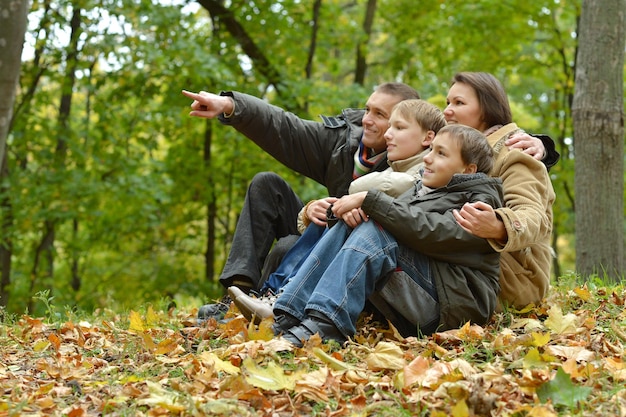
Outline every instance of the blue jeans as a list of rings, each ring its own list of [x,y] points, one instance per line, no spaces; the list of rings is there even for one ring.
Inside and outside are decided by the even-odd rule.
[[[311,223],[306,229],[302,235],[283,257],[281,262],[274,272],[270,274],[260,291],[262,294],[269,290],[276,294],[291,277],[293,277],[316,245],[327,229],[328,228]]]
[[[384,287],[391,273],[399,267],[406,271],[423,290],[415,301],[416,304],[422,301],[419,297],[428,297],[430,302],[438,307],[436,290],[428,258],[405,247],[399,245],[394,237],[375,222],[370,220],[352,229],[342,222],[327,231],[303,263],[296,274],[283,288],[283,292],[277,300],[274,306],[275,315],[287,313],[301,320],[305,318],[313,311],[320,313],[332,322],[347,338],[356,332],[356,322],[365,305],[366,300],[376,291]],[[438,315],[438,310],[432,313]],[[431,321],[432,317],[425,319]]]

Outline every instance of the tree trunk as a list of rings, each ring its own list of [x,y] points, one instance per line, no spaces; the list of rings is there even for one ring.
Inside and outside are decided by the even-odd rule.
[[[210,190],[210,197],[207,206],[207,243],[205,255],[205,275],[207,282],[212,281],[215,271],[215,242],[217,209],[214,183],[212,178],[211,161],[212,127],[212,122],[207,119],[204,140],[204,153],[203,155],[204,163],[208,173],[207,184]]]
[[[621,279],[624,269],[624,136],[623,79],[626,0],[584,0],[578,34],[579,44],[576,67],[576,89],[573,103],[574,153],[576,162],[575,175],[576,219],[576,266],[578,273],[585,277],[595,274],[617,281]]]
[[[0,95],[0,145],[0,176],[3,185],[0,191],[2,196],[0,204],[1,213],[0,258],[0,306],[7,306],[9,295],[8,289],[11,281],[11,258],[13,245],[11,235],[11,230],[13,222],[12,207],[8,192],[8,187],[5,180],[8,176],[8,168],[6,164],[7,139],[13,115],[13,108],[21,67],[21,57],[24,41],[24,37],[27,26],[27,17],[30,7],[30,2],[26,0],[5,1],[0,4],[0,39],[4,41],[0,43]]]
[[[70,23],[71,31],[69,44],[67,49],[65,77],[62,84],[62,93],[59,108],[57,132],[57,141],[54,159],[54,170],[59,173],[64,171],[67,154],[68,140],[71,134],[69,123],[71,111],[73,92],[78,64],[78,57],[81,17],[81,8],[75,6]],[[35,290],[39,274],[41,257],[43,255],[47,262],[43,276],[50,281],[46,286],[52,291],[52,280],[54,273],[54,244],[56,233],[57,221],[54,217],[44,220],[43,236],[37,249],[32,270],[31,292]],[[80,283],[73,278],[72,286],[80,287]]]
[[[13,252],[13,244],[12,231],[14,220],[12,203],[9,196],[8,177],[8,171],[6,163],[7,155],[5,152],[4,157],[5,161],[0,162],[0,194],[0,205],[1,215],[0,234],[1,238],[0,247],[0,306],[7,307],[10,296],[9,286],[11,282],[11,268],[12,266],[11,259]]]
[[[9,130],[16,90],[19,78],[21,63],[21,57],[27,23],[27,16],[30,4],[28,0],[4,0],[0,6],[0,48],[0,88],[0,130],[0,162],[3,162],[6,149],[6,142]]]
[[[240,23],[234,17],[232,11],[225,7],[222,1],[218,0],[198,0],[198,3],[210,13],[213,19],[222,22],[228,31],[239,43],[246,54],[251,60],[253,64],[274,88],[279,96],[283,94],[282,76],[278,70],[273,66],[269,60]]]
[[[374,18],[377,5],[377,0],[368,0],[367,4],[366,13],[363,25],[363,31],[365,35],[362,41],[357,42],[355,78],[355,84],[364,85],[367,68],[367,64],[366,60],[367,52],[366,50],[371,36]]]

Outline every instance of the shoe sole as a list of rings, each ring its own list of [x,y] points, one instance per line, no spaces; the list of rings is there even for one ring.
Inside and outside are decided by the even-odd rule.
[[[245,300],[246,295],[237,287],[229,287],[228,292],[232,299],[234,303],[245,318],[250,321],[258,325],[263,320],[269,317],[274,317],[273,312],[269,314],[265,315],[259,315],[256,310],[254,310],[252,306],[248,305]]]

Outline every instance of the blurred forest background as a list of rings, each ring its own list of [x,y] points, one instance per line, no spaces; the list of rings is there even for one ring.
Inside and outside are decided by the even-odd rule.
[[[256,172],[271,170],[283,175],[305,200],[327,194],[322,187],[285,169],[234,129],[188,116],[190,102],[180,90],[207,91],[237,90],[258,96],[308,119],[319,119],[319,114],[336,115],[345,107],[361,107],[376,83],[395,80],[413,85],[422,96],[443,107],[450,78],[458,71],[490,71],[502,81],[510,97],[516,122],[529,132],[549,134],[563,158],[550,172],[557,195],[554,211],[555,280],[574,271],[574,173],[571,113],[581,0],[420,0],[197,0],[33,0],[29,15],[19,82],[0,183],[2,285],[0,304],[13,313],[42,309],[33,298],[36,293],[55,297],[55,304],[90,310],[99,307],[123,308],[170,298],[197,305],[222,294],[216,281],[224,263],[248,183]]]

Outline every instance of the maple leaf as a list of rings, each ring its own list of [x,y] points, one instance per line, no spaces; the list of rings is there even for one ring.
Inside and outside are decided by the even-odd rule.
[[[132,310],[131,310],[129,314],[129,318],[130,322],[129,326],[129,330],[133,331],[142,332],[145,330],[144,322],[139,313]]]
[[[556,360],[556,358],[548,354],[541,354],[537,348],[532,348],[528,352],[523,359],[523,364],[524,368],[528,369],[538,367],[542,367]]]
[[[151,306],[149,306],[146,313],[146,324],[151,327],[159,323],[159,317],[158,315]]]
[[[545,403],[550,399],[553,405],[561,405],[570,408],[575,408],[579,401],[584,401],[593,390],[589,387],[578,386],[573,383],[569,375],[564,371],[562,367],[559,367],[554,378],[540,386],[537,390],[537,394],[541,401]]]
[[[571,313],[564,316],[559,306],[553,305],[548,312],[549,316],[545,321],[545,325],[551,330],[555,333],[559,334],[563,334],[576,333],[577,327],[577,316]]]

